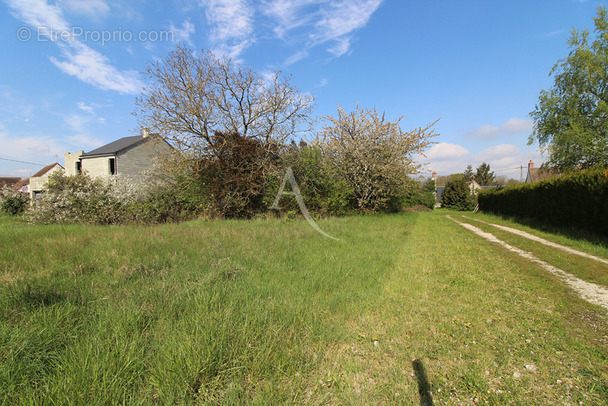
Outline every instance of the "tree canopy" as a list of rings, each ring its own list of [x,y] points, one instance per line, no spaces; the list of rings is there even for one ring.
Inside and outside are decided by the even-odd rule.
[[[490,165],[484,162],[478,168],[477,166],[476,172],[474,176],[474,180],[481,186],[487,186],[492,184],[495,178],[494,172],[490,171]]]
[[[595,38],[591,38],[590,32],[586,30],[578,32],[574,29],[568,43],[570,50],[568,57],[557,62],[550,73],[555,79],[553,86],[548,90],[541,91],[535,110],[529,114],[534,122],[534,130],[529,139],[529,145],[538,142],[541,149],[549,153],[549,158],[545,165],[567,170],[608,165],[608,20],[606,8],[598,8],[597,15],[594,19],[595,25]]]
[[[432,144],[431,139],[435,135],[432,129],[434,123],[411,131],[403,131],[399,123],[401,118],[394,121],[386,120],[384,113],[380,116],[375,109],[360,109],[358,105],[353,113],[348,113],[339,106],[337,117],[324,117],[326,124],[315,142],[332,163],[331,166],[336,169],[337,175],[347,183],[353,190],[358,203],[358,211],[375,211],[385,206],[392,197],[404,194],[408,187],[408,176],[418,172],[419,166],[415,161],[416,155],[423,153],[428,146]]]
[[[314,101],[313,96],[299,92],[289,79],[276,72],[268,76],[258,73],[227,58],[219,58],[209,51],[196,52],[182,45],[180,45],[166,57],[148,63],[144,76],[148,79],[148,84],[136,100],[136,114],[140,126],[157,133],[181,150],[200,155],[214,151],[214,133],[238,133],[244,137],[256,139],[266,145],[272,142],[282,144],[309,120]]]

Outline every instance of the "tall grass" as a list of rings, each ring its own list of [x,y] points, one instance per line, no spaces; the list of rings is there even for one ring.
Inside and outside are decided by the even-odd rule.
[[[428,377],[430,393],[437,404],[487,401],[491,403],[552,404],[605,399],[608,394],[606,380],[605,317],[596,309],[579,300],[549,276],[479,240],[438,214],[410,214],[321,220],[320,227],[342,241],[323,238],[302,221],[201,221],[152,227],[32,226],[0,218],[0,403],[9,404],[418,404],[418,386],[412,362],[417,359]],[[529,373],[524,367],[533,363],[538,370]]]

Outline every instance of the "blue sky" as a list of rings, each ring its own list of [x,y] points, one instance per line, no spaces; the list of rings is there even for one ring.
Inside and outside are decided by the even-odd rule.
[[[441,175],[464,171],[467,165],[488,162],[497,174],[519,178],[519,167],[532,159],[537,166],[543,159],[535,146],[526,146],[532,126],[528,113],[533,110],[540,91],[551,86],[550,70],[557,60],[568,55],[567,40],[572,29],[592,28],[597,6],[605,6],[607,1],[591,0],[227,0],[160,0],[156,1],[80,0],[0,0],[0,25],[2,61],[0,65],[0,176],[30,176],[41,167],[11,160],[42,164],[62,162],[64,152],[87,151],[137,131],[133,104],[145,81],[140,75],[147,62],[166,55],[180,42],[232,57],[262,73],[277,70],[292,76],[297,88],[316,97],[316,113],[319,117],[336,114],[338,104],[350,112],[356,105],[385,111],[390,120],[403,116],[402,129],[414,129],[440,119],[435,127],[437,144],[427,152],[427,172],[435,170]]]

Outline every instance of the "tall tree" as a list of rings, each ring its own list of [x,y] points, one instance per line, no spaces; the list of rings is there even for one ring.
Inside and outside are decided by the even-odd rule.
[[[472,165],[468,165],[464,173],[464,180],[468,182],[474,180],[474,175],[475,177],[472,167]]]
[[[144,74],[149,83],[136,100],[136,115],[141,126],[159,134],[180,150],[185,150],[200,156],[214,151],[215,133],[236,134],[259,141],[264,145],[283,143],[309,120],[314,100],[312,96],[299,92],[288,78],[282,76],[278,71],[267,77],[227,58],[219,58],[207,51],[195,52],[187,47],[180,45],[167,56],[149,63]]]
[[[380,116],[375,109],[359,109],[358,105],[353,113],[348,113],[338,106],[338,117],[324,117],[326,124],[316,139],[316,143],[331,162],[339,177],[353,189],[360,211],[376,211],[384,208],[392,197],[403,195],[409,187],[408,176],[417,174],[420,166],[415,159],[418,154],[423,154],[427,147],[432,144],[431,139],[435,135],[432,128],[435,123],[410,131],[403,131],[400,126],[401,117],[395,121],[386,120],[384,113]]]
[[[491,185],[495,177],[495,173],[490,171],[490,165],[484,162],[476,169],[476,173],[474,179],[478,184],[482,186],[486,186]]]
[[[595,38],[591,40],[589,31],[578,32],[574,29],[568,43],[570,52],[567,58],[559,60],[550,72],[556,79],[551,89],[541,91],[538,103],[530,114],[534,122],[534,130],[529,139],[529,145],[538,142],[541,149],[549,153],[549,160],[544,164],[568,171],[578,167],[582,168],[607,165],[608,161],[608,25],[607,12],[605,8],[598,8],[597,15],[594,19],[595,27]]]
[[[476,199],[475,195],[471,193],[471,189],[466,184],[465,179],[461,178],[447,183],[441,197],[441,206],[445,208],[449,208],[462,211],[473,210],[476,205]]]

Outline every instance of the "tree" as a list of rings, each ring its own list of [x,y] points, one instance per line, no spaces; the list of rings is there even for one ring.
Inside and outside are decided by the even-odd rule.
[[[235,132],[226,133],[216,132],[212,138],[212,143],[217,147],[217,153],[213,156],[206,156],[196,162],[194,173],[201,179],[211,207],[214,212],[225,217],[249,217],[263,206],[263,191],[266,184],[267,174],[264,169],[268,166],[265,162],[268,156],[260,140],[245,137]]]
[[[472,167],[472,165],[468,165],[464,173],[464,180],[468,182],[474,180],[474,175]]]
[[[464,179],[456,179],[458,180],[451,181],[447,183],[441,197],[441,207],[464,211],[473,210],[476,205],[476,197],[471,192]]]
[[[460,179],[464,179],[465,174],[461,173],[457,173],[455,174],[446,175],[442,176],[438,176],[436,182],[438,187],[439,186],[445,186],[448,182]]]
[[[596,36],[591,40],[589,30],[584,30],[581,34],[574,29],[568,43],[570,52],[567,58],[559,60],[552,69],[550,74],[555,76],[555,81],[551,89],[541,91],[538,103],[530,114],[534,122],[534,130],[529,139],[529,145],[538,142],[541,149],[549,153],[549,158],[544,165],[558,168],[563,171],[604,165],[608,164],[608,21],[606,8],[598,8],[597,15],[594,19]]]
[[[150,81],[136,100],[136,115],[141,126],[159,134],[177,148],[199,156],[216,152],[214,134],[218,132],[225,133],[237,133],[244,137],[256,139],[266,146],[272,144],[282,144],[308,122],[314,100],[312,96],[299,92],[288,78],[283,77],[280,72],[275,72],[268,78],[227,58],[217,58],[210,51],[197,53],[183,45],[179,46],[166,57],[148,64],[144,76]]]
[[[490,165],[484,162],[476,169],[476,173],[474,179],[478,184],[482,186],[486,186],[491,185],[495,177],[494,172],[490,172]]]
[[[416,174],[421,166],[415,162],[415,157],[423,152],[432,143],[431,138],[435,135],[432,128],[435,123],[404,133],[399,124],[401,118],[392,122],[386,119],[384,113],[380,116],[375,109],[359,109],[358,104],[354,112],[348,113],[338,106],[338,117],[324,117],[326,124],[317,137],[316,142],[330,162],[338,177],[345,181],[353,190],[359,211],[375,211],[390,208],[393,200],[404,196],[409,186],[408,175]]]

